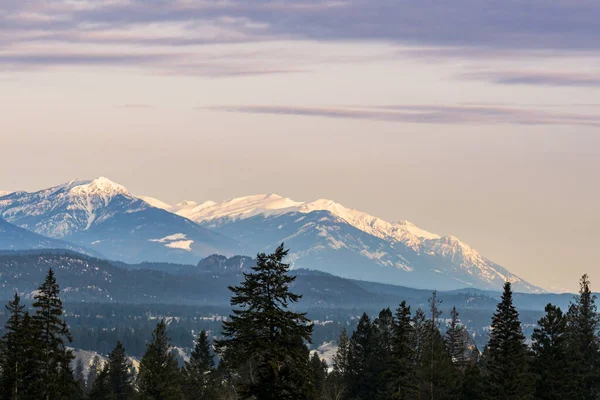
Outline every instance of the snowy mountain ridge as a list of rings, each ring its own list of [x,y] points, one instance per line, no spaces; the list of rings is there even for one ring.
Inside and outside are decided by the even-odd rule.
[[[77,232],[90,229],[94,225],[106,220],[120,212],[146,209],[148,204],[128,192],[124,187],[104,177],[100,177],[90,181],[71,181],[67,183],[32,193],[22,192],[16,192],[0,198],[0,215],[10,222],[21,219],[19,226],[43,235],[55,238],[62,238]],[[114,201],[118,204],[114,207],[107,207]]]
[[[456,280],[468,285],[473,285],[473,280],[481,281],[490,287],[497,287],[506,280],[510,281],[514,284],[521,284],[528,290],[536,291],[540,290],[484,257],[475,249],[453,236],[441,236],[422,229],[408,221],[390,222],[361,211],[348,208],[330,199],[320,199],[309,202],[300,202],[274,194],[258,194],[219,202],[209,201],[201,203],[186,201],[164,209],[195,221],[210,229],[214,229],[226,235],[235,235],[227,226],[233,224],[241,224],[246,220],[256,221],[265,226],[268,220],[296,214],[308,215],[315,212],[326,212],[360,231],[389,243],[392,248],[371,248],[362,241],[340,235],[340,226],[331,227],[324,221],[306,221],[305,225],[300,224],[291,236],[282,235],[279,240],[288,242],[312,229],[318,237],[326,241],[319,240],[302,251],[290,255],[294,262],[310,254],[323,253],[323,245],[335,250],[346,249],[358,253],[364,258],[383,267],[391,266],[410,272],[414,271],[414,266],[406,259],[404,254],[393,249],[400,244],[414,251],[417,256],[433,258],[444,266],[433,271],[451,276]],[[278,229],[282,230],[282,224],[278,224]],[[242,237],[232,236],[241,241]],[[261,230],[257,227],[252,229]]]

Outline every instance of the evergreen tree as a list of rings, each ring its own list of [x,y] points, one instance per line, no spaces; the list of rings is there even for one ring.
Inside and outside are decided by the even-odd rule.
[[[591,292],[590,283],[587,275],[583,275],[580,281],[580,288],[579,295],[575,297],[569,308],[567,315],[567,326],[569,362],[573,372],[572,376],[573,390],[570,394],[572,399],[581,400],[587,400],[596,399],[600,393],[599,387],[600,383],[600,347],[597,336],[600,325],[600,321],[595,302],[597,297]]]
[[[86,383],[84,373],[84,367],[83,362],[81,359],[77,359],[76,366],[74,373],[74,378],[77,384],[78,388],[78,396],[76,397],[83,397],[83,396],[87,391]]]
[[[137,382],[140,396],[142,400],[178,400],[182,398],[183,394],[181,390],[177,361],[170,351],[170,340],[167,335],[167,328],[163,319],[157,325],[152,335],[152,341],[148,343],[146,351],[140,363],[139,375]]]
[[[19,295],[15,293],[13,300],[6,305],[6,309],[10,315],[6,323],[4,328],[6,332],[0,343],[2,352],[0,362],[2,374],[0,377],[0,382],[3,399],[20,399],[24,390],[24,367],[27,348],[24,341],[23,322],[25,311],[25,306],[21,304]]]
[[[313,353],[310,359],[310,363],[311,379],[316,391],[316,399],[324,399],[325,397],[326,389],[325,384],[326,386],[327,371],[328,367],[327,363],[318,356],[317,352],[313,352]]]
[[[466,363],[466,328],[460,323],[459,314],[454,306],[451,311],[451,320],[445,335],[448,352],[452,359],[453,363],[462,369]]]
[[[105,364],[103,368],[100,368],[96,376],[90,389],[89,398],[91,400],[112,400],[111,398],[112,394],[109,382],[109,377],[108,364]]]
[[[374,343],[373,327],[367,314],[363,313],[356,329],[353,333],[350,341],[348,370],[346,374],[346,385],[348,389],[347,396],[352,399],[362,400],[373,399],[377,391],[376,383],[371,369]]]
[[[37,311],[33,319],[38,330],[38,337],[41,356],[39,385],[43,398],[47,400],[57,400],[71,397],[76,386],[70,366],[73,355],[71,351],[66,348],[65,341],[72,341],[67,323],[62,319],[63,309],[62,302],[59,296],[59,288],[52,269],[50,268],[43,284],[38,289],[33,306]]]
[[[572,380],[571,373],[571,369],[568,363],[567,328],[566,318],[559,307],[549,304],[545,307],[546,315],[538,321],[538,326],[534,331],[532,338],[532,348],[534,355],[534,371],[538,377],[536,388],[536,398],[542,400],[556,400],[570,398],[570,388]]]
[[[420,362],[417,367],[416,377],[416,381],[419,386],[420,398],[429,400],[442,399],[451,399],[458,396],[458,377],[457,372],[452,363],[451,357],[447,351],[442,335],[439,328],[439,318],[442,314],[439,308],[441,301],[437,296],[437,292],[435,290],[429,300],[429,309],[430,315],[428,320],[422,322],[422,326],[418,328],[421,336],[419,339],[421,349]]]
[[[394,391],[394,382],[392,378],[393,360],[394,319],[392,312],[389,308],[381,310],[378,317],[373,322],[373,342],[369,373],[374,376],[374,384],[376,388],[376,399],[389,399]]]
[[[42,353],[39,338],[39,326],[32,315],[26,311],[23,316],[22,326],[20,338],[22,342],[24,350],[23,367],[23,381],[27,383],[23,387],[22,396],[19,396],[20,399],[42,399],[44,395],[43,390],[43,386],[39,383],[42,381],[41,368]]]
[[[490,399],[515,400],[532,399],[532,377],[528,370],[528,351],[522,330],[518,312],[514,306],[510,281],[506,282],[501,300],[493,317],[488,345],[488,350],[486,366],[487,370],[488,394]]]
[[[399,307],[396,311],[394,325],[392,344],[393,360],[390,379],[393,383],[392,398],[400,400],[410,400],[416,398],[417,388],[415,382],[415,367],[414,362],[415,358],[414,337],[414,328],[412,324],[410,306],[407,305],[406,301],[402,301]]]
[[[93,359],[88,372],[86,383],[88,391],[90,391],[94,385],[95,382],[99,373],[102,369],[100,361],[100,359],[97,354]]]
[[[338,340],[338,348],[336,353],[333,357],[333,371],[338,373],[342,375],[345,375],[348,369],[349,359],[349,345],[350,347],[349,339],[347,333],[346,328],[343,328]]]
[[[298,313],[287,310],[289,305],[298,301],[302,297],[289,291],[290,286],[297,277],[289,275],[289,265],[282,262],[289,252],[281,244],[270,256],[263,253],[257,255],[257,265],[252,268],[252,272],[244,274],[244,281],[238,286],[229,288],[233,293],[231,304],[235,308],[229,320],[223,323],[223,331],[224,339],[216,342],[217,349],[222,353],[229,366],[238,373],[240,394],[242,398],[277,399],[286,400],[312,398],[315,390],[311,386],[309,366],[309,353],[304,341],[310,342],[312,327],[304,313]]]
[[[202,330],[199,335],[192,352],[189,361],[185,363],[184,370],[184,382],[183,387],[185,398],[192,400],[209,400],[216,397],[214,361],[213,355],[211,351],[210,344],[206,331]]]
[[[468,362],[466,365],[462,383],[461,400],[479,400],[484,399],[486,394],[485,389],[484,382],[480,367],[477,362]]]
[[[333,370],[327,376],[326,381],[325,400],[340,400],[344,398],[346,391],[346,375],[348,371],[349,359],[349,340],[346,329],[344,327],[338,339],[338,348],[335,355],[333,357]]]
[[[111,398],[115,400],[124,400],[131,399],[134,394],[134,384],[132,372],[132,364],[129,360],[126,355],[125,349],[119,340],[109,356],[107,366],[108,374],[106,383],[108,386]]]

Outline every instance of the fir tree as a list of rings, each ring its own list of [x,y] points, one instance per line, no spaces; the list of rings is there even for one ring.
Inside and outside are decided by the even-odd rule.
[[[91,400],[112,400],[111,397],[112,393],[110,388],[109,379],[109,373],[107,364],[105,364],[104,367],[99,369],[96,376],[90,389],[89,398]]]
[[[567,329],[569,352],[569,363],[574,373],[572,374],[573,390],[570,394],[572,399],[582,399],[587,400],[596,399],[600,393],[599,387],[600,381],[600,357],[599,353],[600,349],[597,333],[600,326],[600,321],[595,302],[597,297],[591,293],[590,282],[587,275],[583,275],[580,281],[580,288],[579,295],[575,297],[569,308],[567,315]]]
[[[107,382],[106,380],[110,394],[112,400],[124,400],[131,399],[134,394],[134,384],[132,372],[132,365],[126,355],[125,349],[119,340],[116,345],[116,346],[110,354],[108,360],[106,367],[108,371]]]
[[[24,368],[26,353],[25,333],[23,330],[23,321],[25,313],[25,306],[21,304],[19,295],[15,293],[13,300],[6,305],[6,309],[10,315],[6,323],[4,328],[6,332],[2,339],[1,344],[2,355],[0,361],[2,374],[0,377],[0,383],[2,390],[2,398],[9,399],[18,399],[23,397],[22,393],[24,390]]]
[[[236,308],[228,321],[223,322],[223,331],[224,339],[216,342],[217,349],[222,353],[229,366],[239,374],[239,387],[242,398],[277,399],[286,400],[311,398],[315,394],[310,382],[309,353],[304,341],[310,342],[312,327],[304,313],[298,313],[288,310],[289,305],[298,301],[302,297],[289,291],[290,286],[297,277],[289,275],[289,265],[282,262],[289,252],[281,244],[270,256],[263,253],[257,255],[257,265],[252,268],[252,272],[244,274],[244,281],[238,286],[229,288],[233,293],[231,305]]]
[[[344,398],[346,391],[346,375],[348,371],[349,359],[349,340],[346,329],[344,327],[338,339],[338,349],[332,359],[333,363],[333,370],[327,375],[326,382],[325,399],[330,400],[340,400]]]
[[[38,289],[33,306],[36,310],[34,318],[35,325],[39,330],[38,335],[41,357],[40,372],[41,376],[39,384],[43,399],[50,400],[56,400],[70,397],[76,387],[70,365],[73,355],[71,351],[66,348],[65,341],[71,342],[71,338],[68,326],[62,318],[63,310],[62,302],[59,296],[59,288],[52,269],[50,268],[43,284]]]
[[[392,344],[393,360],[390,379],[393,383],[392,399],[409,400],[416,398],[417,389],[415,382],[415,367],[414,362],[415,358],[414,337],[414,328],[412,324],[410,306],[407,305],[406,301],[402,301],[397,310],[395,315]]]
[[[569,388],[572,382],[571,369],[568,364],[567,329],[566,318],[559,307],[549,304],[545,307],[546,315],[538,321],[538,326],[534,331],[532,338],[532,348],[534,355],[534,371],[538,377],[536,388],[536,398],[542,400],[557,400],[570,398]]]
[[[327,371],[328,367],[326,362],[319,357],[316,351],[311,355],[310,362],[311,379],[316,391],[316,399],[324,399],[325,397],[326,389],[325,384],[326,386]]]
[[[451,311],[451,320],[445,335],[445,339],[448,351],[452,359],[453,363],[462,369],[466,363],[466,328],[460,323],[459,314],[454,306]]]
[[[88,372],[86,383],[88,391],[90,391],[94,385],[98,375],[102,368],[101,366],[100,359],[98,355],[96,355],[93,359]]]
[[[394,383],[392,378],[393,358],[394,320],[392,312],[389,308],[381,310],[378,317],[373,322],[373,340],[372,353],[370,363],[370,372],[374,377],[374,382],[376,389],[376,399],[389,399],[394,391]]]
[[[87,391],[86,382],[84,374],[84,367],[83,362],[81,359],[77,359],[76,366],[74,373],[74,378],[77,384],[78,388],[78,396],[76,397],[83,397],[83,396]]]
[[[345,375],[348,369],[349,357],[349,340],[346,329],[347,328],[343,328],[338,340],[338,348],[336,353],[333,357],[333,370],[341,375]]]
[[[532,399],[532,377],[528,370],[528,351],[522,330],[518,312],[514,306],[510,281],[506,282],[501,300],[493,317],[489,342],[486,366],[487,371],[488,393],[490,399],[515,400]]]
[[[209,340],[206,331],[202,330],[199,335],[192,352],[189,361],[185,363],[184,370],[184,383],[183,387],[185,398],[192,400],[209,400],[216,397],[215,388],[215,379],[214,360]]]
[[[367,314],[363,313],[356,329],[353,333],[350,341],[348,370],[346,374],[346,385],[348,389],[347,395],[352,399],[362,400],[363,399],[373,399],[377,391],[376,383],[371,371],[374,342],[373,329],[371,322]]]
[[[481,369],[477,362],[468,362],[465,367],[465,370],[462,382],[461,396],[461,400],[480,400],[486,398],[485,388]]]
[[[177,361],[170,351],[170,340],[167,335],[167,328],[165,323],[162,319],[157,325],[152,335],[152,341],[148,343],[146,351],[141,361],[137,383],[139,389],[140,399],[145,400],[178,400],[182,398],[183,394],[181,390]]]

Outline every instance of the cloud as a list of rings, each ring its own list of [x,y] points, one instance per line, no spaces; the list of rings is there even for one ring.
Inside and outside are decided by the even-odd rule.
[[[392,105],[370,106],[321,107],[279,106],[251,105],[243,105],[241,106],[218,106],[198,108],[202,110],[262,114],[321,117],[332,118],[370,120],[404,123],[443,124],[461,124],[474,125],[497,124],[530,125],[572,125],[600,127],[600,116],[594,115],[559,112],[549,112],[542,110],[493,106],[478,106],[456,105],[445,106],[435,105]]]
[[[554,86],[581,86],[586,87],[595,86],[600,86],[600,72],[562,72],[540,71],[492,71],[490,72],[473,72],[461,74],[458,78],[473,80],[482,80],[497,84],[516,85],[531,85]]]

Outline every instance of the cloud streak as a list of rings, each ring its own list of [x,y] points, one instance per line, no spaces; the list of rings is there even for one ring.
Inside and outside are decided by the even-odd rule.
[[[563,72],[541,71],[491,71],[487,72],[473,72],[461,74],[458,78],[470,80],[478,80],[485,81],[497,84],[512,85],[530,85],[553,86],[571,86],[594,87],[600,87],[600,73],[596,72]]]
[[[550,112],[542,110],[514,108],[507,107],[454,105],[450,106],[428,105],[396,105],[337,107],[268,106],[263,105],[245,105],[241,106],[218,106],[199,108],[203,110],[258,114],[282,115],[331,118],[369,120],[403,123],[434,124],[456,124],[475,125],[498,124],[523,125],[567,125],[600,127],[600,116],[585,114],[558,112]]]

